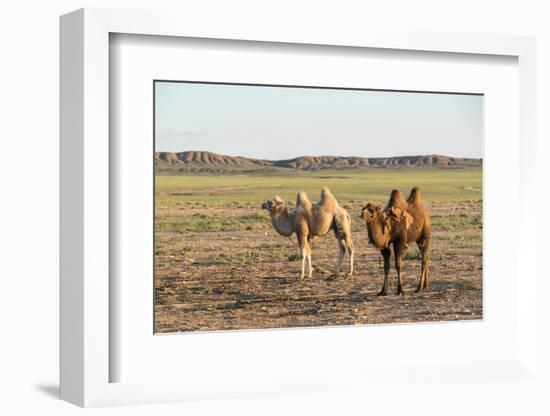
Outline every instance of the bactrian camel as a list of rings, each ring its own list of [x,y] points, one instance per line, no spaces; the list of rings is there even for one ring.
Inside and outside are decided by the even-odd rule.
[[[407,201],[403,199],[399,191],[395,188],[392,192],[387,206],[383,209],[379,206],[369,203],[362,209],[361,218],[366,221],[369,241],[380,250],[384,260],[384,284],[378,295],[382,296],[388,293],[390,260],[391,253],[390,244],[393,244],[394,254],[398,280],[397,295],[404,294],[401,272],[402,268],[402,258],[407,248],[409,243],[416,242],[421,253],[421,274],[417,292],[427,288],[428,284],[429,247],[431,232],[431,222],[428,210],[424,205],[419,189],[415,187],[411,191]]]
[[[289,237],[296,232],[302,263],[301,280],[305,275],[306,259],[308,264],[308,276],[312,278],[311,240],[315,237],[325,235],[332,229],[339,245],[339,257],[336,277],[340,274],[342,263],[347,250],[350,261],[350,268],[349,275],[353,275],[353,263],[354,249],[351,236],[351,217],[344,208],[340,207],[335,197],[326,187],[321,190],[321,197],[319,202],[314,204],[309,200],[305,192],[298,192],[295,210],[289,210],[284,201],[278,196],[263,203],[262,208],[268,210],[270,215],[273,226],[279,234]]]

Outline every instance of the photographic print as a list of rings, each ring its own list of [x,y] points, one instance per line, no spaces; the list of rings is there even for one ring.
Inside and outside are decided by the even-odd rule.
[[[483,318],[483,215],[482,211],[483,95],[288,86],[161,81],[154,81],[155,244],[154,249],[155,333],[164,333],[474,320]]]

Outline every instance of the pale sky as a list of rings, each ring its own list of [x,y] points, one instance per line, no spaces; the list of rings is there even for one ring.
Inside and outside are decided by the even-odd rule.
[[[155,82],[155,151],[178,151],[196,150],[273,160],[318,155],[380,157],[437,154],[459,157],[482,158],[483,118],[483,97],[473,95],[389,92],[360,90],[296,88],[281,87],[170,82]]]

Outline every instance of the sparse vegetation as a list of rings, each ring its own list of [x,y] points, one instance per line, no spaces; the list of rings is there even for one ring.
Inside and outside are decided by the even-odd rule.
[[[420,251],[416,246],[415,248],[407,250],[404,255],[403,258],[403,260],[421,260],[422,257]]]
[[[358,170],[295,171],[290,175],[275,171],[227,175],[200,173],[156,177],[155,226],[155,327],[157,332],[284,327],[466,319],[479,319],[482,315],[482,239],[483,227],[480,168],[445,169],[423,168],[381,169],[366,168]],[[409,293],[403,299],[391,296],[385,300],[375,297],[383,281],[383,267],[378,250],[369,244],[365,224],[359,217],[363,206],[369,201],[384,204],[392,187],[407,191],[416,185],[420,185],[432,218],[430,288],[420,295],[413,295],[420,271],[420,254],[415,244],[411,244],[404,256],[404,285]],[[296,273],[300,258],[295,236],[287,240],[276,233],[266,212],[261,210],[261,202],[278,194],[293,208],[299,189],[316,196],[324,185],[328,187],[350,214],[355,248],[355,275],[349,279],[329,279],[336,265],[335,252],[337,245],[333,238],[313,239],[313,260],[316,268],[313,279],[298,280]],[[459,312],[471,311],[467,316]],[[389,275],[395,281],[395,272]]]

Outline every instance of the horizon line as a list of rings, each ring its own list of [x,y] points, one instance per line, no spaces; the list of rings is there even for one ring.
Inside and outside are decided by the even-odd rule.
[[[208,150],[182,150],[178,151],[158,150],[155,149],[155,153],[184,153],[189,152],[206,153],[217,154],[215,155],[234,157],[244,157],[242,158],[270,161],[274,161],[289,160],[304,157],[331,157],[350,158],[352,157],[366,159],[394,158],[434,156],[460,159],[472,159],[483,160],[483,157],[463,156],[453,156],[446,154],[431,153],[390,156],[359,156],[351,155],[343,156],[345,155],[325,154],[315,155],[311,154],[309,155],[305,154],[281,159],[273,159],[249,156],[245,156],[238,154],[219,153]]]

